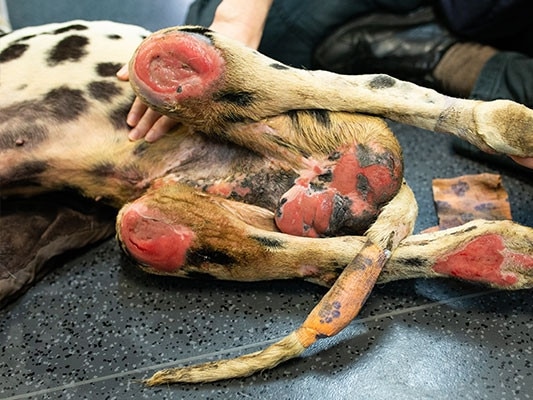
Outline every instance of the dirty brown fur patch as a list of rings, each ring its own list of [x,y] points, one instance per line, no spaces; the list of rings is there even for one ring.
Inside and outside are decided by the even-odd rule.
[[[53,31],[52,34],[56,35],[61,34],[72,31],[83,31],[88,30],[88,26],[87,25],[79,24],[74,24],[59,28]]]
[[[214,95],[214,101],[219,102],[231,103],[240,107],[248,107],[255,102],[255,96],[252,92],[240,91],[222,91],[218,92]]]

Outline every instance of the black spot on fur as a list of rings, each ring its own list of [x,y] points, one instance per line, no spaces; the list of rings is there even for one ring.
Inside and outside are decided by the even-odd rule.
[[[0,115],[4,121],[10,121],[9,128],[19,123],[19,121],[25,122],[28,121],[33,121],[37,119],[39,113],[43,111],[43,107],[41,101],[29,100],[25,100],[27,101],[17,102],[12,104],[6,107],[0,109]]]
[[[119,130],[120,129],[128,129],[128,126],[126,122],[126,118],[129,111],[131,107],[132,102],[127,102],[114,109],[109,113],[109,117],[110,121],[115,129]]]
[[[101,162],[95,165],[90,169],[92,175],[93,174],[99,177],[106,177],[115,174],[116,170],[116,168],[114,164],[106,161],[107,162]]]
[[[29,46],[26,44],[16,43],[11,45],[6,48],[1,52],[0,53],[0,63],[2,63],[14,60],[22,56],[28,48]]]
[[[431,263],[428,259],[421,257],[411,257],[407,258],[400,258],[396,260],[398,263],[415,267],[422,267],[431,265]]]
[[[393,78],[387,75],[378,75],[378,76],[372,79],[369,83],[369,87],[372,89],[383,89],[392,87],[396,84],[396,80]]]
[[[38,35],[34,34],[32,35],[28,35],[20,38],[16,41],[18,42],[21,43],[19,42],[27,41],[37,36]]]
[[[328,110],[320,109],[311,109],[306,111],[306,112],[314,118],[318,123],[327,128],[331,126],[330,112]]]
[[[122,183],[126,182],[132,185],[138,184],[143,178],[142,174],[137,167],[131,164],[118,166],[110,161],[103,161],[93,166],[90,170],[90,174],[96,177],[103,178],[112,178]]]
[[[194,251],[189,251],[187,254],[187,264],[195,266],[199,266],[205,263],[212,263],[221,265],[228,266],[235,264],[236,262],[235,258],[225,253],[218,250],[208,248],[205,248]]]
[[[105,62],[104,63],[100,63],[96,65],[96,72],[99,76],[104,77],[114,77],[116,73],[122,66],[122,64],[117,63]]]
[[[187,271],[186,274],[187,278],[198,280],[216,280],[216,277],[204,272],[192,271]]]
[[[145,141],[138,141],[133,151],[133,155],[137,157],[141,157],[148,149],[150,145],[150,143]]]
[[[196,38],[197,39],[203,41],[209,45],[213,46],[212,34],[213,32],[209,29],[204,27],[196,26],[197,27],[192,27],[180,28],[179,30],[182,32],[186,32],[190,34]]]
[[[278,146],[285,148],[292,152],[299,154],[304,157],[308,158],[312,155],[307,151],[300,147],[293,144],[293,143],[289,142],[284,138],[278,135],[269,135],[268,137],[270,141],[274,143]],[[295,131],[301,136],[303,136],[302,129],[302,125],[294,125]]]
[[[273,63],[269,65],[272,68],[279,70],[287,70],[291,68],[286,65],[278,63]]]
[[[13,182],[24,180],[30,180],[36,177],[40,174],[46,171],[49,167],[47,163],[43,161],[32,161],[28,162],[24,162],[16,166],[10,170],[9,178]]]
[[[275,248],[277,249],[284,248],[284,242],[280,240],[276,239],[259,236],[250,236],[250,238],[260,243],[260,244],[270,248]]]
[[[53,34],[60,34],[71,31],[81,31],[86,30],[89,28],[87,26],[79,24],[74,24],[64,27],[56,29],[58,30],[53,31]]]
[[[302,125],[300,121],[300,114],[307,113],[309,112],[306,110],[291,110],[287,112],[287,113],[295,130],[301,131],[302,127]]]
[[[180,31],[185,32],[194,33],[204,35],[212,33],[212,32],[213,31],[208,28],[200,26],[188,26],[190,27],[180,28]]]
[[[12,189],[10,188],[21,189],[19,188],[28,189],[33,187],[37,188],[42,187],[42,184],[38,178],[27,178],[29,177],[24,178],[16,179],[16,181],[13,180],[13,174],[8,177],[10,178],[8,182],[4,183],[2,178],[0,175],[0,184],[3,189]],[[3,207],[3,202],[2,205]]]
[[[225,92],[221,91],[214,95],[213,100],[217,102],[221,102],[230,103],[236,105],[240,107],[247,107],[253,104],[255,97],[253,93],[245,91],[237,91]]]
[[[41,124],[45,126],[59,122],[66,122],[75,119],[87,109],[87,101],[80,90],[74,90],[64,86],[53,90],[46,94],[42,99],[34,100],[28,100],[11,104],[10,106],[0,109],[0,114],[5,121],[10,121],[9,130],[19,132],[23,132],[26,128],[30,130],[37,129],[31,125]],[[1,136],[6,135],[2,131]]]
[[[274,173],[263,171],[256,173],[246,173],[246,177],[242,181],[241,186],[250,189],[246,195],[240,198],[234,195],[234,199],[268,209],[272,209],[276,207],[281,197],[293,184],[298,175],[296,172],[279,170]]]
[[[52,49],[48,57],[47,61],[50,66],[53,66],[63,62],[69,61],[73,62],[78,61],[84,57],[87,53],[85,47],[89,44],[89,40],[86,36],[72,35],[64,38]]]
[[[48,137],[48,130],[46,126],[30,121],[26,121],[23,123],[17,123],[0,130],[0,150],[11,149],[18,147],[25,149],[31,148],[45,141]]]
[[[110,34],[106,36],[108,37],[107,38],[111,39],[112,40],[118,40],[122,38],[120,35],[116,34]]]
[[[478,228],[478,227],[474,225],[475,226],[469,226],[468,228],[462,229],[454,232],[448,233],[453,236],[458,235],[460,235],[474,230]]]
[[[71,89],[63,85],[62,87],[52,90],[45,95],[44,102],[47,111],[51,113],[49,114],[56,119],[63,122],[73,120],[87,110],[87,102],[81,90]]]
[[[353,205],[353,201],[348,196],[341,196],[336,194],[333,200],[334,204],[332,208],[332,213],[330,217],[327,231],[325,232],[325,236],[356,235],[363,234],[376,219],[376,213],[365,210],[361,210],[354,214],[351,209]]]
[[[137,185],[145,178],[142,172],[135,163],[131,163],[121,167],[118,171],[119,179],[120,181],[124,181],[129,183],[132,185]]]
[[[103,101],[109,102],[115,96],[121,94],[122,90],[115,82],[105,81],[94,81],[89,83],[88,87],[89,93],[92,97],[98,100]]]

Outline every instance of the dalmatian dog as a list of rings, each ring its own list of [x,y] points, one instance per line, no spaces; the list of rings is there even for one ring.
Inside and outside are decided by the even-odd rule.
[[[188,278],[206,277],[240,281],[300,278],[331,288],[298,330],[262,351],[230,360],[157,372],[145,382],[149,385],[182,382],[204,382],[249,375],[297,356],[319,339],[335,335],[356,316],[375,283],[407,278],[449,276],[510,290],[533,287],[533,229],[507,221],[476,221],[443,231],[412,235],[417,212],[416,201],[403,176],[402,149],[382,117],[436,131],[453,134],[485,150],[520,156],[533,156],[533,111],[509,101],[483,102],[452,98],[385,75],[344,76],[322,71],[306,71],[288,67],[200,26],[174,27],[151,34],[142,28],[103,21],[73,21],[18,30],[0,38],[0,190],[4,199],[36,196],[50,191],[74,191],[93,202],[106,204],[117,210],[116,235],[121,248],[147,273]],[[157,142],[129,141],[125,116],[136,94],[149,106],[181,122]],[[117,81],[115,72],[129,61],[130,83]],[[460,260],[466,252],[469,263]]]

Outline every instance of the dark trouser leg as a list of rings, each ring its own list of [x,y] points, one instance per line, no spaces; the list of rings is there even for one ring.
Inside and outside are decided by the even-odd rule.
[[[487,61],[481,70],[473,88],[468,97],[473,99],[482,100],[509,99],[533,109],[533,59],[520,53],[508,52],[498,52]],[[503,168],[522,175],[526,179],[530,179],[531,170],[514,163],[510,158],[499,155],[488,154],[461,140],[454,138],[453,147],[458,154],[471,158],[482,161],[498,168]]]
[[[530,108],[533,108],[533,59],[519,53],[509,52],[499,52],[489,59],[483,68],[470,95],[471,98],[480,100],[509,99],[525,105]]]

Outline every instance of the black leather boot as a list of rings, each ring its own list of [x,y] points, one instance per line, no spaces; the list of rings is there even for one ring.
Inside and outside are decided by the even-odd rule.
[[[343,74],[365,74],[384,73],[400,79],[410,81],[423,86],[440,89],[438,84],[433,77],[432,72],[446,51],[451,46],[458,41],[445,27],[438,22],[432,9],[425,7],[408,14],[372,14],[352,21],[339,28],[323,41],[316,49],[314,55],[314,69],[324,69]]]

